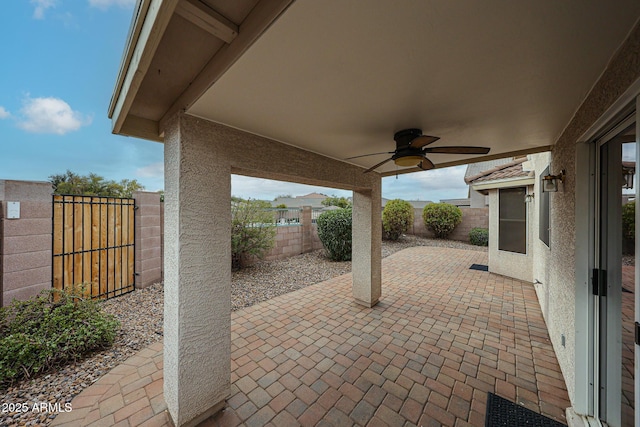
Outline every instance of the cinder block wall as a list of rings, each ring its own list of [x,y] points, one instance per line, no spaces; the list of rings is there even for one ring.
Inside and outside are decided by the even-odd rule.
[[[269,260],[281,259],[323,248],[317,232],[317,225],[312,222],[312,212],[311,207],[304,206],[302,210],[301,221],[301,225],[279,226],[275,229],[277,230],[275,246],[265,255],[264,259]]]
[[[479,227],[480,228],[489,228],[489,208],[470,208],[462,207],[461,210],[463,214],[462,221],[454,230],[448,238],[452,240],[463,241],[468,242],[471,229]],[[433,233],[429,230],[426,229],[422,216],[422,209],[414,209],[414,222],[412,234],[423,237],[434,238]]]
[[[276,227],[277,233],[275,239],[275,246],[265,255],[264,259],[269,260],[280,259],[289,257],[293,255],[297,255],[302,253],[303,243],[303,227],[300,225],[291,225],[289,226],[280,226]]]
[[[7,180],[0,180],[0,304],[4,306],[9,305],[14,298],[23,300],[35,295],[42,290],[51,288],[52,263],[52,188],[49,182],[34,182]],[[7,208],[8,202],[19,202],[20,218],[12,219],[7,217]]]
[[[135,218],[136,235],[135,240],[136,259],[135,263],[136,281],[136,288],[144,288],[156,283],[161,282],[163,278],[163,238],[162,234],[163,214],[163,207],[160,199],[160,195],[156,192],[146,192],[140,191],[133,194],[136,203]]]

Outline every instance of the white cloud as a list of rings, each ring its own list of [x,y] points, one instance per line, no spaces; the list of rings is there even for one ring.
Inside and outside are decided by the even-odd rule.
[[[11,115],[4,107],[0,106],[0,119],[5,119],[10,117]]]
[[[428,200],[436,202],[442,199],[466,198],[468,193],[468,187],[464,181],[464,176],[466,169],[466,165],[401,175],[397,177],[387,177],[382,180],[382,196],[389,199],[400,198],[406,200]]]
[[[135,173],[137,176],[145,178],[162,178],[164,175],[164,166],[163,162],[156,162],[143,167],[137,169]]]
[[[50,8],[55,7],[56,0],[31,0],[31,4],[35,5],[33,16],[34,19],[44,19],[44,15],[46,10]]]
[[[406,200],[428,200],[437,202],[442,199],[461,198],[467,198],[468,188],[464,181],[465,165],[456,167],[399,175],[397,179],[393,177],[387,177],[382,180],[382,196],[389,199],[400,198]],[[267,200],[272,200],[281,195],[299,196],[313,192],[348,197],[352,196],[352,191],[322,187],[236,175],[231,176],[232,195],[240,197]],[[136,177],[163,180],[164,167],[162,162],[158,162],[147,165],[136,170]]]
[[[302,184],[286,182],[236,175],[232,175],[231,179],[232,195],[244,198],[251,198],[267,200],[272,200],[281,195],[287,195],[298,196],[307,194],[313,192],[317,192],[329,195],[333,195],[351,197],[352,193],[351,191],[322,187],[318,187]]]
[[[112,6],[116,6],[124,8],[133,7],[136,1],[137,0],[89,0],[90,6],[105,10]]]
[[[58,98],[50,97],[43,97],[39,98],[27,98],[21,111],[22,118],[18,123],[19,127],[29,132],[38,133],[53,133],[61,135],[77,130],[82,126],[90,123],[91,119],[74,110],[64,101]]]

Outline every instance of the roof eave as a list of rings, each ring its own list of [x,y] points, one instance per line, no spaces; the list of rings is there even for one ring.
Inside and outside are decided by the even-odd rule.
[[[122,129],[129,116],[129,112],[142,82],[179,0],[138,0],[134,17],[130,29],[120,69],[110,104],[108,116],[112,119],[112,132],[116,134],[129,134]],[[160,139],[157,133],[154,139]],[[133,120],[138,122],[139,117]]]
[[[494,180],[476,184],[472,184],[471,187],[474,190],[481,192],[485,190],[516,187],[534,185],[535,183],[535,177],[531,177],[522,177],[510,178],[506,179]]]

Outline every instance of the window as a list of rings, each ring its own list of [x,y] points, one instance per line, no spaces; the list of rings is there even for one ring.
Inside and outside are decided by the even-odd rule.
[[[526,216],[526,206],[525,201],[526,187],[518,187],[514,188],[499,189],[499,228],[498,232],[499,242],[498,250],[526,254],[526,229],[527,225]]]
[[[550,232],[550,192],[545,192],[539,191],[538,193],[540,197],[539,208],[539,239],[546,244],[549,248]],[[541,174],[540,179],[545,176],[550,174],[548,166]]]

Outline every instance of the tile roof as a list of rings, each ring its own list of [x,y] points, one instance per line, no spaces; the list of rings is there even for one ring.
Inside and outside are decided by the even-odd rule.
[[[519,178],[534,177],[534,171],[524,171],[522,164],[527,161],[527,157],[523,157],[514,160],[508,163],[492,167],[475,175],[465,177],[465,182],[468,184],[476,184],[482,182],[486,182],[510,178]]]
[[[509,163],[510,163],[514,160],[513,157],[506,157],[508,158],[497,159],[468,164],[465,174],[465,179],[472,176],[475,176],[486,170]]]

